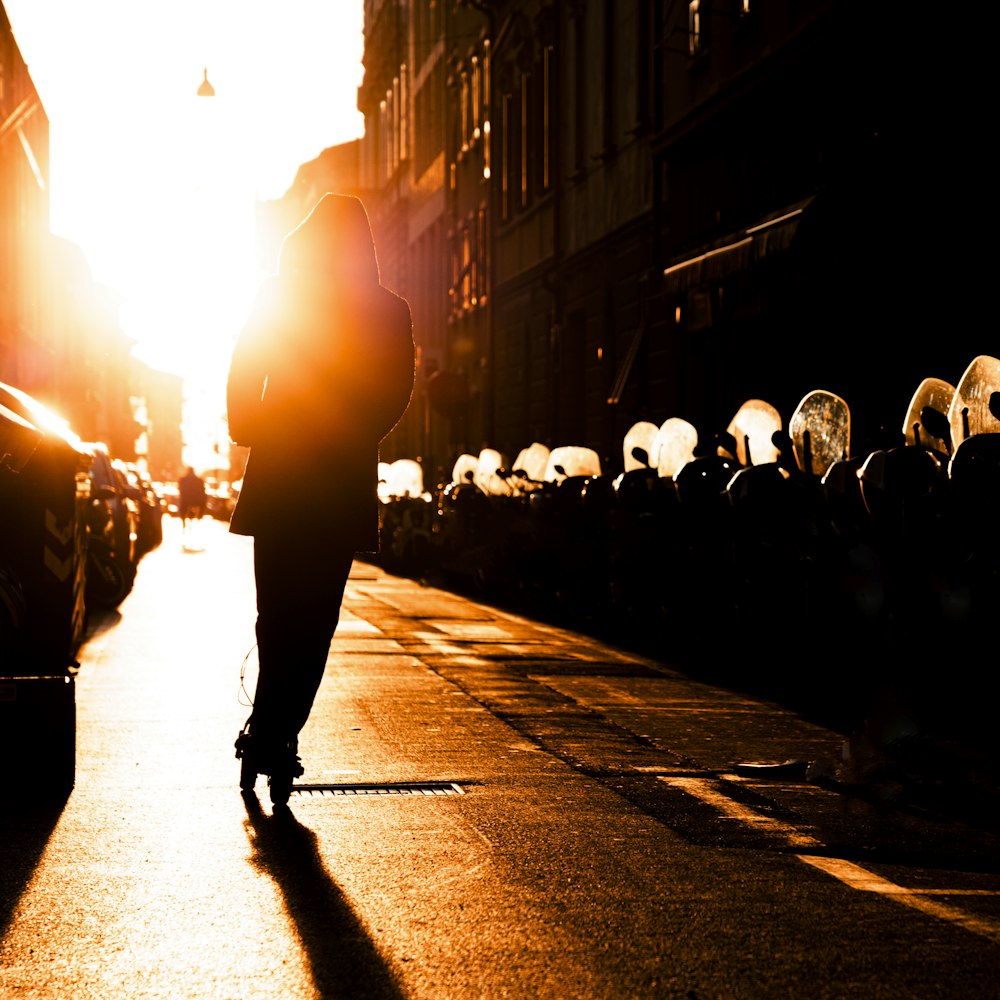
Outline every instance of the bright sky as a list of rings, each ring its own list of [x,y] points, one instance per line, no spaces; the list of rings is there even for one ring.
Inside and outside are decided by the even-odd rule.
[[[355,95],[362,80],[363,0],[3,0],[17,42],[50,121],[50,191],[52,230],[82,247],[96,279],[123,295],[122,326],[137,343],[134,354],[155,367],[184,375],[193,407],[202,394],[217,396],[233,339],[248,310],[257,281],[253,252],[254,200],[280,197],[289,187],[299,166],[327,147],[359,137],[364,130]],[[206,66],[216,97],[196,97]]]

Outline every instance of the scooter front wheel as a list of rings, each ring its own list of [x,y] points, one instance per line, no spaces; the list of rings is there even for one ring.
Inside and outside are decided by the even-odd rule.
[[[95,607],[109,610],[117,607],[128,594],[130,587],[128,579],[123,569],[110,555],[97,551],[91,551],[87,553],[85,584],[85,600],[90,602]]]
[[[268,781],[271,802],[273,806],[283,806],[287,805],[291,793],[292,785],[292,779],[290,775],[272,775]]]
[[[240,783],[240,787],[242,791],[253,791],[256,782],[257,774],[249,755],[245,752],[241,760]]]

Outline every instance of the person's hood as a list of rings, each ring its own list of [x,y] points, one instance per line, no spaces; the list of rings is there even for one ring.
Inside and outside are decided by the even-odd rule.
[[[379,272],[374,242],[367,212],[357,197],[326,193],[299,225],[286,236],[280,250],[278,271],[283,277],[295,274],[322,276],[337,281],[359,282],[379,285]]]

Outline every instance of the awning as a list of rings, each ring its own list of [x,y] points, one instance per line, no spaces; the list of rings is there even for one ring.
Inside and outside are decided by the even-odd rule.
[[[751,267],[763,258],[785,251],[790,246],[803,212],[812,200],[811,196],[779,212],[773,213],[754,225],[738,232],[699,252],[667,267],[663,271],[665,290],[668,294],[679,293],[701,284],[717,281]]]

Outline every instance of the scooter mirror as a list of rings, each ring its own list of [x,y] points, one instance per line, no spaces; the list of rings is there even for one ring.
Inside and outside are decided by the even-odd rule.
[[[841,460],[850,454],[850,412],[846,401],[836,394],[825,390],[813,390],[803,397],[789,422],[789,435],[792,439],[797,466],[805,473],[821,478],[833,462]]]
[[[970,363],[959,382],[949,409],[952,444],[955,450],[968,437],[981,433],[995,433],[999,431],[998,419],[990,406],[992,396],[1000,386],[1000,359],[986,355],[979,355]]]

